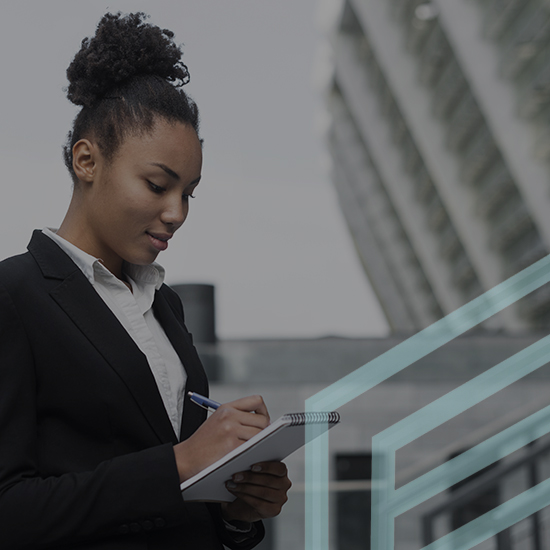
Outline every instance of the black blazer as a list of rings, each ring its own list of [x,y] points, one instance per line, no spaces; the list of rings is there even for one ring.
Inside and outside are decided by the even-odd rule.
[[[101,550],[222,549],[222,542],[231,548],[248,549],[256,545],[264,534],[261,523],[255,524],[257,533],[253,539],[237,544],[225,528],[217,504],[185,503],[181,496],[173,446],[178,441],[168,417],[147,360],[74,262],[48,237],[35,230],[26,253],[0,262],[0,547],[4,550],[19,548],[45,548]],[[206,376],[183,320],[183,309],[177,295],[164,284],[155,296],[154,312],[184,365],[188,374],[186,390],[208,393]],[[205,419],[205,412],[186,398],[180,439],[188,438]]]

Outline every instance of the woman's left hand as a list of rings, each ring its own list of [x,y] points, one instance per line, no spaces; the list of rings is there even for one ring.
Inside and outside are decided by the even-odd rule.
[[[284,503],[288,500],[287,491],[291,488],[291,483],[287,475],[287,469],[285,464],[281,462],[263,462],[253,466],[251,471],[241,472],[233,475],[232,480],[226,483],[227,489],[238,498],[234,502],[222,504],[222,515],[227,521],[235,520],[249,522],[254,522],[262,519],[274,517],[279,514]]]

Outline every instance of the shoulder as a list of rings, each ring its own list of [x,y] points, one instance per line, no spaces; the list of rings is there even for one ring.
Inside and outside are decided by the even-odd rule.
[[[8,258],[0,262],[0,332],[2,333],[4,345],[6,341],[4,337],[15,338],[14,334],[21,322],[23,312],[31,313],[36,315],[36,305],[34,300],[36,289],[40,287],[39,271],[33,258],[29,252]]]
[[[7,289],[15,289],[40,275],[40,272],[35,260],[29,252],[23,253],[0,261],[0,284]]]
[[[24,288],[28,291],[39,291],[45,288],[50,290],[75,272],[80,272],[79,268],[61,247],[49,237],[44,234],[39,230],[35,230],[29,243],[27,252],[0,261],[0,284],[9,289]]]
[[[23,292],[27,295],[39,293],[46,289],[50,289],[78,269],[76,265],[60,247],[51,239],[39,230],[34,230],[26,252],[0,261],[0,285],[14,295],[18,292]]]

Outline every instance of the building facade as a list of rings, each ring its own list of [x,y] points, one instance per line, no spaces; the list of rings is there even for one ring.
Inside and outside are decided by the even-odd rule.
[[[327,0],[325,8],[333,13],[329,31],[331,72],[325,88],[330,119],[327,135],[332,161],[332,174],[342,209],[362,264],[394,331],[415,331],[425,327],[548,254],[550,242],[550,1],[544,0]],[[543,287],[490,321],[485,327],[518,332],[550,326],[550,289]]]
[[[512,336],[480,331],[456,339],[339,409],[341,423],[329,432],[330,503],[328,547],[332,550],[368,550],[370,546],[370,517],[372,437],[537,341],[542,334]],[[248,395],[261,393],[274,420],[285,413],[303,411],[307,399],[357,368],[403,342],[403,335],[381,339],[356,339],[334,338],[294,340],[231,340],[197,345],[201,357],[217,358],[219,376],[210,386],[210,396],[223,403]],[[492,465],[492,471],[480,473],[484,478],[468,479],[398,517],[395,523],[395,550],[416,550],[495,507],[550,476],[550,435]],[[550,365],[536,371],[399,450],[396,461],[396,485],[401,486],[527,417],[550,403]],[[267,522],[268,536],[257,550],[303,550],[305,534],[305,456],[302,448],[285,459],[293,485],[281,515]],[[478,550],[544,550],[550,538],[550,507],[477,546]],[[485,478],[498,473],[496,481]]]

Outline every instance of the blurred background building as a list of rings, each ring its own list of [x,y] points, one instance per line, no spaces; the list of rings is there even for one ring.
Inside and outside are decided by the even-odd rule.
[[[325,0],[324,7],[329,14],[330,76],[326,83],[326,105],[331,117],[326,136],[332,159],[332,177],[356,250],[394,333],[388,338],[326,338],[314,339],[218,340],[215,334],[213,288],[188,284],[176,288],[186,306],[190,328],[212,383],[211,390],[218,400],[231,400],[244,394],[261,393],[269,404],[272,417],[303,408],[306,399],[549,253],[550,247],[550,0]],[[540,339],[550,324],[550,291],[544,286],[475,331],[457,339],[342,408],[342,423],[330,435],[330,472],[331,478],[330,549],[365,550],[370,547],[371,437]],[[550,477],[550,438],[542,437],[396,519],[395,548],[417,550]],[[399,487],[550,404],[550,369],[547,365],[398,451],[395,476]],[[287,460],[294,485],[282,515],[268,522],[267,539],[258,547],[264,550],[304,548],[304,454],[298,451]],[[548,548],[550,510],[544,509],[476,547],[503,550]]]
[[[343,421],[330,433],[330,550],[366,550],[370,548],[371,444],[373,436],[539,340],[542,334],[533,331],[520,335],[500,334],[490,331],[476,331],[456,339],[339,409]],[[216,337],[214,289],[210,284],[172,285],[184,302],[186,322],[210,380],[210,393],[217,401],[228,402],[245,395],[262,394],[274,419],[286,413],[303,411],[306,400],[364,364],[400,344],[408,336],[396,335],[384,338],[252,339],[223,340]],[[546,436],[499,461],[472,479],[465,480],[399,517],[395,526],[395,549],[415,550],[485,513],[550,476],[550,437]],[[396,465],[396,485],[401,486],[534,413],[550,403],[550,368],[548,364],[398,451]],[[300,450],[286,459],[293,485],[281,515],[266,522],[266,538],[257,550],[303,550],[305,517],[304,452]],[[545,509],[498,535],[478,549],[521,550],[541,550],[547,548],[542,542],[550,540],[550,510]]]
[[[548,254],[550,246],[550,1],[538,0],[326,0],[325,9],[332,14],[329,36],[331,69],[326,88],[326,103],[330,116],[327,139],[332,159],[333,181],[358,254],[395,335],[385,339],[248,340],[212,341],[197,345],[211,367],[214,394],[227,400],[246,393],[263,393],[274,416],[302,407],[305,399],[380,354]],[[342,550],[369,549],[371,438],[375,434],[538,340],[550,323],[550,293],[545,286],[483,325],[482,330],[459,338],[342,408],[343,423],[331,433],[331,548]],[[550,439],[542,437],[397,519],[395,527],[396,549],[416,550],[487,512],[549,476]],[[550,369],[545,367],[402,449],[397,456],[397,484],[404,484],[550,404]],[[283,515],[270,522],[264,549],[297,549],[303,546],[303,454],[297,453],[287,460],[295,486]],[[549,537],[550,510],[544,509],[478,546],[502,550],[546,548]]]
[[[394,331],[420,330],[549,253],[550,249],[550,182],[548,164],[550,153],[550,1],[541,0],[331,0],[325,3],[335,12],[330,33],[332,73],[327,88],[327,104],[331,118],[328,140],[333,162],[333,180],[359,256]],[[486,327],[517,331],[550,326],[550,291],[545,287],[491,321]]]
[[[214,289],[208,285],[175,286],[185,305],[188,324],[211,381],[211,391],[217,400],[228,401],[250,393],[262,393],[274,418],[286,412],[302,410],[306,399],[549,253],[550,247],[550,0],[325,0],[324,8],[329,15],[330,76],[326,82],[326,104],[330,118],[326,136],[332,159],[332,178],[358,254],[394,333],[388,338],[251,339],[219,340],[215,334]],[[331,500],[330,505],[330,548],[336,550],[367,550],[370,546],[371,437],[540,339],[550,324],[550,292],[544,286],[478,329],[454,340],[340,409],[342,423],[330,435]],[[395,548],[417,550],[550,477],[550,438],[544,435],[403,515],[395,521]],[[550,405],[550,367],[545,366],[398,451],[396,465],[396,486],[401,486]],[[290,499],[280,516],[267,522],[267,538],[258,548],[264,550],[301,550],[304,539],[304,454],[298,451],[287,460],[293,484]],[[550,509],[544,509],[475,547],[489,550],[545,550],[550,539]]]

